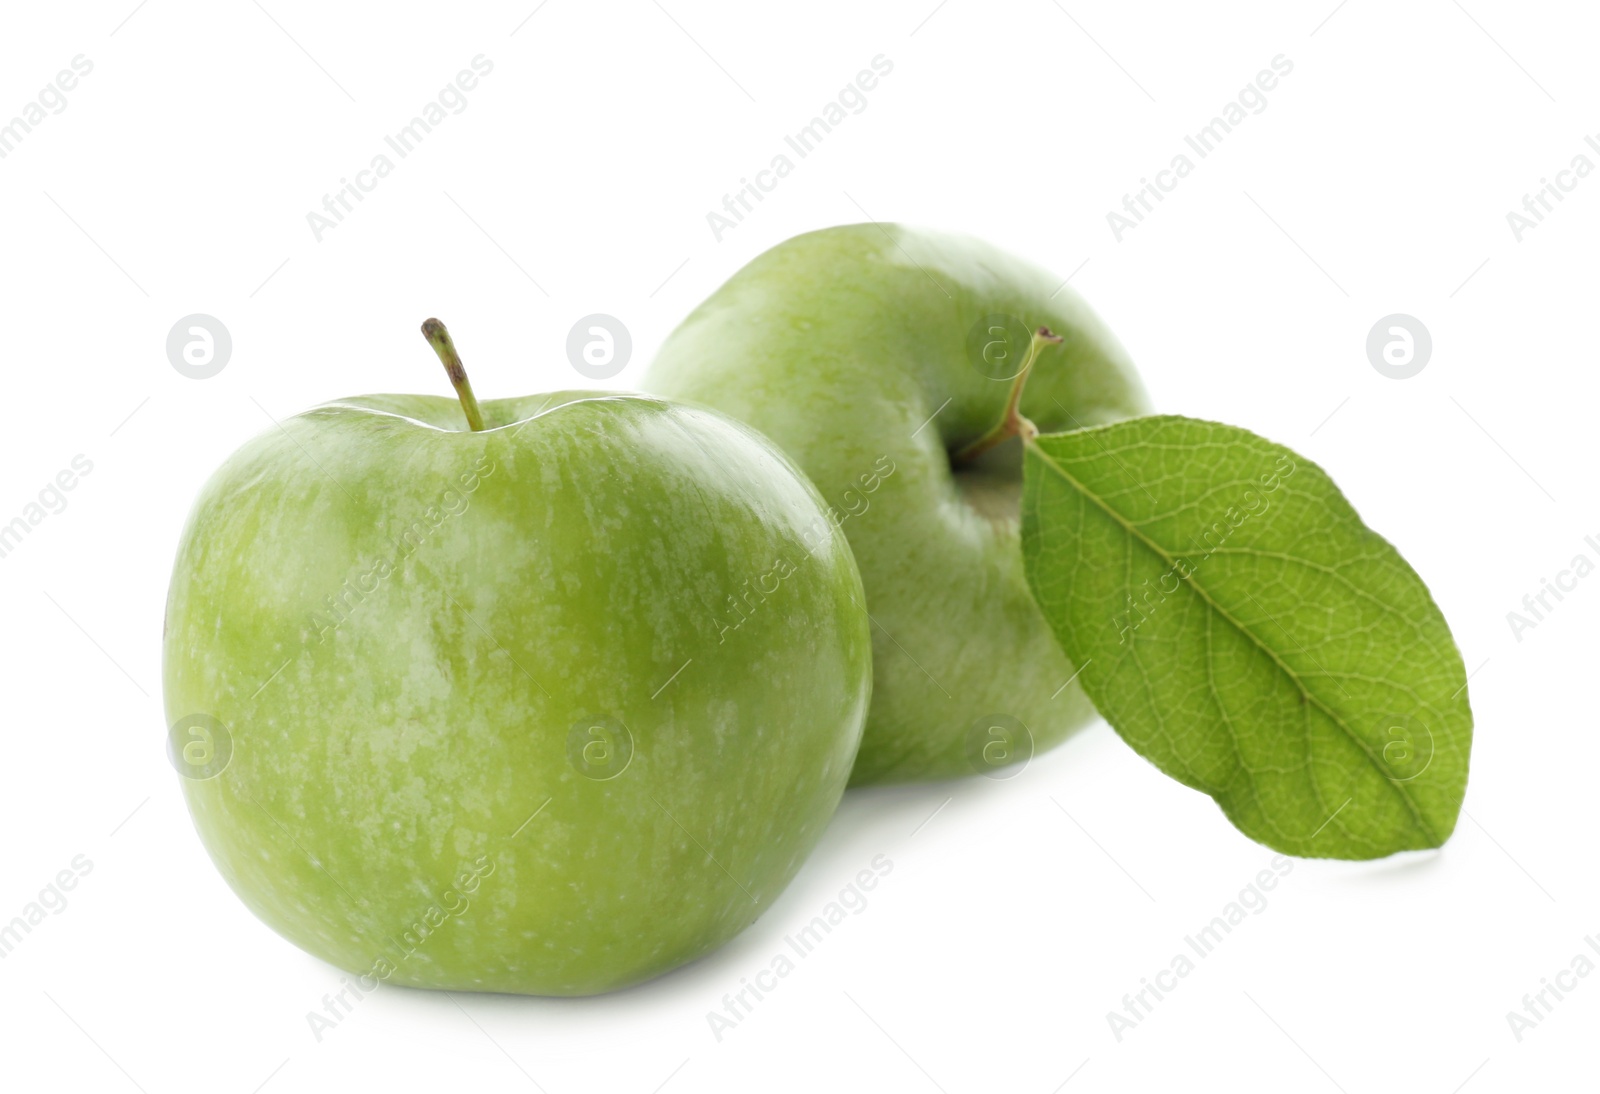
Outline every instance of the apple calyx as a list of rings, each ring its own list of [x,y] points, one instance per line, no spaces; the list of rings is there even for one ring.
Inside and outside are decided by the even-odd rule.
[[[1002,419],[987,433],[958,451],[951,460],[957,466],[967,463],[1014,436],[1021,436],[1025,442],[1037,436],[1039,431],[1031,421],[1021,414],[1019,409],[1022,393],[1038,355],[1046,344],[1060,344],[1064,339],[1044,326],[1039,326],[1032,336],[1027,357],[1021,369],[1014,377]]]
[[[464,369],[463,364],[445,325],[436,318],[429,318],[421,325],[421,331],[444,365],[463,409],[470,429],[476,432],[485,429],[482,413]]]

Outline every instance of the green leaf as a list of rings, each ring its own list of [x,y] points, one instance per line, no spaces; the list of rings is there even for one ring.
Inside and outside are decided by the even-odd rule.
[[[1446,622],[1421,579],[1389,543],[1367,527],[1323,470],[1293,452],[1238,427],[1162,415],[1033,439],[1025,455],[1022,542],[1029,585],[1065,652],[1081,669],[1080,681],[1103,716],[1134,749],[1176,780],[1211,795],[1241,832],[1279,851],[1309,857],[1364,859],[1442,844],[1454,829],[1465,790],[1472,728],[1463,664]]]

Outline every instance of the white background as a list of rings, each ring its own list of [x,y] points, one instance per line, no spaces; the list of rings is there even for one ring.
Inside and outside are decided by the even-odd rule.
[[[94,862],[68,903],[0,962],[0,1084],[8,1088],[172,1091],[396,1089],[1057,1091],[1164,1089],[1486,1092],[1591,1086],[1600,976],[1590,977],[1519,1043],[1505,1018],[1600,933],[1600,889],[1593,875],[1597,576],[1517,641],[1505,617],[1600,533],[1592,486],[1598,178],[1587,178],[1518,242],[1505,216],[1600,133],[1595,14],[1575,2],[1122,4],[1061,0],[768,4],[546,0],[457,5],[127,1],[6,6],[0,38],[0,121],[24,105],[79,53],[94,70],[0,165],[3,428],[0,523],[11,520],[79,453],[94,470],[0,567],[0,646],[6,714],[0,770],[0,921],[18,913],[77,854]],[[577,317],[611,312],[632,330],[634,359],[612,385],[633,387],[675,321],[751,257],[797,232],[870,217],[969,231],[1069,275],[1130,348],[1160,409],[1245,425],[1317,460],[1427,579],[1462,645],[1478,727],[1465,815],[1443,851],[1366,864],[1299,862],[1271,899],[1120,1043],[1105,1020],[1270,861],[1202,797],[1159,775],[1101,723],[1012,778],[851,792],[813,859],[765,917],[720,952],[643,988],[587,1001],[455,996],[383,987],[318,1043],[305,1020],[342,975],[282,941],[243,909],[205,858],[164,755],[158,639],[170,562],[186,508],[208,472],[269,420],[345,394],[446,389],[417,324],[433,313],[449,322],[483,398],[582,385],[563,348]],[[720,1043],[706,1018],[879,853],[895,868],[854,915]],[[305,218],[479,53],[495,65],[469,99],[320,243]],[[1116,241],[1105,217],[1280,53],[1294,72],[1138,227]],[[880,53],[894,73],[720,243],[705,217]],[[197,311],[221,318],[235,342],[229,365],[205,382],[179,376],[164,352],[172,324]],[[1433,332],[1434,358],[1413,380],[1381,377],[1365,356],[1368,329],[1402,311]]]

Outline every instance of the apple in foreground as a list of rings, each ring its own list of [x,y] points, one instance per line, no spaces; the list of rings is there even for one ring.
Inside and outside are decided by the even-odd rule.
[[[206,483],[181,537],[167,605],[163,672],[172,751],[200,837],[223,876],[255,914],[299,947],[354,974],[358,993],[381,981],[434,988],[560,995],[593,994],[642,981],[708,952],[753,922],[792,878],[831,817],[849,776],[869,700],[871,645],[857,568],[810,483],[754,431],[712,412],[652,397],[578,392],[476,403],[442,325],[423,327],[451,371],[462,399],[387,395],[344,400],[292,417],[242,447]],[[748,585],[770,590],[734,627],[725,621],[724,603]]]
[[[977,240],[894,225],[865,224],[833,228],[796,237],[756,257],[696,309],[665,342],[645,379],[647,389],[713,407],[757,428],[787,452],[816,484],[855,551],[873,623],[875,687],[853,784],[1015,772],[1011,764],[1058,742],[1095,715],[1025,583],[1019,538],[1020,444],[1014,439],[968,459],[953,458],[991,432],[1005,413],[1012,380],[1024,366],[1035,329],[1048,327],[1062,342],[1041,347],[1020,410],[1044,432],[1069,430],[1149,413],[1147,398],[1128,356],[1102,322],[1061,279]]]

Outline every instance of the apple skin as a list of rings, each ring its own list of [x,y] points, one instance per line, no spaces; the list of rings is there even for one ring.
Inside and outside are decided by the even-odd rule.
[[[1059,648],[1025,583],[1019,539],[1020,444],[1011,440],[957,475],[948,454],[985,434],[1001,420],[1011,381],[981,371],[968,349],[969,336],[989,314],[1015,315],[1026,329],[1047,326],[1066,340],[1043,351],[1027,383],[1020,410],[1044,432],[1062,431],[1150,413],[1148,399],[1127,354],[1106,327],[1063,280],[978,240],[889,224],[834,227],[796,237],[756,257],[699,306],[666,341],[645,376],[646,389],[715,408],[758,429],[797,461],[841,520],[861,571],[873,624],[875,691],[852,784],[944,778],[994,769],[1052,746],[1096,714],[1076,682],[1061,690],[1076,670]],[[995,714],[1020,720],[1032,737],[982,752]],[[865,477],[882,458],[896,469],[874,489]],[[1019,367],[1026,346],[1010,347]]]
[[[750,924],[790,881],[828,823],[848,779],[870,696],[870,638],[858,574],[843,536],[831,533],[818,495],[786,458],[750,429],[710,412],[651,397],[572,392],[483,403],[488,430],[472,433],[451,399],[381,395],[313,408],[245,444],[205,485],[181,539],[167,605],[163,674],[169,725],[200,712],[223,725],[232,753],[220,775],[182,780],[198,833],[222,875],[257,916],[302,949],[355,974],[362,991],[381,980],[420,987],[557,995],[593,994],[643,981],[709,952]],[[569,755],[569,736],[592,724],[626,727],[634,743],[630,762],[611,779],[588,778]],[[747,582],[769,590],[738,616],[725,603]]]

